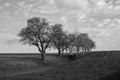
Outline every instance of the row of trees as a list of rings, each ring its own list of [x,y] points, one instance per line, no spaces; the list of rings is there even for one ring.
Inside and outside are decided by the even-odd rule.
[[[18,35],[20,38],[21,36],[20,42],[24,43],[22,44],[27,44],[31,45],[36,46],[41,54],[41,59],[45,61],[45,59],[46,49],[51,48],[57,49],[58,51],[58,55],[62,55],[66,50],[66,53],[79,53],[82,49],[82,52],[88,52],[93,49],[95,48],[95,42],[91,39],[89,38],[88,34],[84,33],[68,33],[64,31],[63,30],[62,25],[60,24],[50,25],[48,21],[44,18],[38,17],[35,17],[33,18],[27,20],[27,25],[24,29],[23,27],[22,29]]]
[[[84,33],[67,33],[63,31],[62,26],[61,24],[55,24],[53,27],[53,31],[52,38],[53,36],[52,43],[52,47],[56,48],[58,51],[58,55],[60,55],[64,53],[65,50],[67,54],[68,53],[79,53],[81,51],[85,53],[86,52],[88,52],[96,47],[95,44],[95,42],[91,39],[89,38],[88,34]]]

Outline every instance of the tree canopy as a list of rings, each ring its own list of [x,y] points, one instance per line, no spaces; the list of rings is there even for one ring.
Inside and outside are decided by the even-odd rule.
[[[52,29],[51,26],[50,26],[48,21],[44,18],[38,17],[33,17],[35,18],[28,19],[27,22],[27,26],[21,30],[19,34],[18,35],[20,38],[21,36],[20,42],[24,43],[22,44],[27,44],[36,46],[41,53],[43,61],[44,59],[45,61],[45,55],[44,57],[45,53],[45,52],[49,45],[52,38],[51,33],[52,33]]]
[[[62,51],[65,47],[66,41],[66,37],[67,37],[65,33],[62,28],[62,25],[60,24],[55,24],[53,27],[53,31],[52,29],[53,32],[52,36],[53,38],[52,39],[53,47],[57,49],[58,51],[58,55],[60,55]]]

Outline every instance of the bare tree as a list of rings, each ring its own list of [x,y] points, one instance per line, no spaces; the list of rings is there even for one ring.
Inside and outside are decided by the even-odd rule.
[[[27,44],[31,45],[36,46],[41,54],[41,58],[45,63],[45,56],[46,50],[49,46],[50,42],[52,38],[51,34],[52,32],[51,26],[50,26],[48,21],[44,18],[38,17],[33,17],[35,18],[28,19],[27,22],[27,26],[21,30],[19,34],[18,35],[20,38],[21,36],[20,42],[24,43],[22,44]]]

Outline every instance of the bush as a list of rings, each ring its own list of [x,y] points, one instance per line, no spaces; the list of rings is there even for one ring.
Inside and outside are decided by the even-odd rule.
[[[70,54],[69,56],[68,54],[68,59],[71,60],[76,60],[77,58],[76,54]]]

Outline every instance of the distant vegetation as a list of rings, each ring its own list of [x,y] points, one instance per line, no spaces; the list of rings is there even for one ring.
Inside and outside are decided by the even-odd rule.
[[[64,31],[62,27],[64,26],[62,24],[58,24],[50,25],[48,21],[44,18],[38,17],[34,17],[32,18],[27,20],[27,25],[24,29],[23,27],[22,29],[18,35],[20,38],[21,36],[20,42],[24,43],[22,44],[27,44],[36,46],[41,54],[41,58],[44,62],[45,60],[46,49],[51,48],[57,49],[58,51],[58,55],[62,55],[66,50],[66,53],[80,53],[81,51],[85,53],[85,52],[89,52],[90,51],[96,47],[95,42],[91,39],[90,38],[87,33],[78,33],[80,32],[72,33],[68,33]]]

